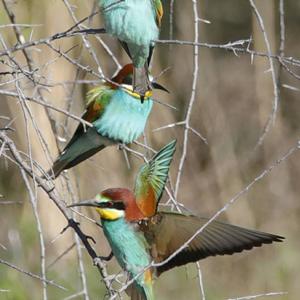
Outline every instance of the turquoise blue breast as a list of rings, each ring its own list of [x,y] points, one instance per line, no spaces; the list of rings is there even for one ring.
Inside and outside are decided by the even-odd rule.
[[[144,268],[150,264],[150,257],[148,252],[147,245],[146,241],[144,237],[141,233],[135,231],[133,226],[125,221],[123,217],[119,219],[114,221],[110,221],[102,220],[103,230],[106,237],[112,249],[113,253],[121,267],[129,272],[131,276],[134,276],[141,272]],[[142,287],[144,284],[143,276],[139,276],[136,281]]]
[[[158,39],[159,31],[156,22],[156,17],[154,8],[151,0],[125,0],[120,3],[113,5],[108,9],[102,12],[104,17],[105,25],[107,32],[119,38],[119,39],[128,43],[133,43],[140,46],[147,46],[148,48],[151,41]],[[116,2],[115,0],[99,0],[100,7],[104,8]]]
[[[147,120],[153,105],[153,100],[145,100],[143,104],[139,99],[137,99],[131,96],[122,89],[117,89],[110,102],[107,106],[101,118],[97,120],[93,123],[96,128],[98,133],[116,141],[116,142],[129,143],[133,142],[136,139],[142,134],[145,128]]]

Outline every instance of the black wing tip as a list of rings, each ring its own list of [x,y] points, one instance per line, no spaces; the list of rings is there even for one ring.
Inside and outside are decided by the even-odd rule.
[[[197,251],[192,251],[187,254],[180,254],[178,255],[168,263],[164,265],[157,268],[157,274],[158,276],[162,273],[171,269],[175,267],[179,267],[190,263],[194,263],[201,260],[211,257],[231,255],[253,250],[255,248],[261,247],[266,244],[271,244],[274,242],[283,242],[285,238],[281,236],[273,236],[272,239],[267,239],[263,241],[261,240],[254,243],[250,243],[250,244],[237,247],[232,249],[228,249],[223,251],[217,252],[213,252],[207,251],[204,253]]]
[[[255,241],[249,242],[249,243],[237,246],[230,249],[226,249],[219,251],[211,251],[207,249],[203,252],[204,251],[193,250],[188,253],[183,253],[181,252],[176,256],[168,263],[157,268],[157,276],[164,272],[169,270],[175,267],[179,267],[186,264],[196,262],[206,258],[219,256],[232,255],[246,251],[249,251],[255,248],[259,248],[266,244],[271,244],[275,242],[283,242],[285,239],[285,237],[279,235],[267,234],[268,235]]]
[[[262,245],[272,244],[275,242],[283,242],[285,239],[286,238],[278,235],[276,235],[268,234],[268,236],[263,238],[261,238],[255,241],[250,242],[246,244],[238,246],[235,248],[225,250],[223,253],[217,253],[214,255],[232,255],[236,253],[240,253],[244,251],[251,250],[255,248],[258,248],[264,246]]]
[[[261,233],[265,235],[266,236],[262,236],[256,241],[259,243],[261,243],[261,245],[266,244],[270,244],[274,242],[284,242],[285,238],[285,237],[279,235],[267,233]]]
[[[277,235],[273,235],[272,237],[272,239],[273,237],[272,242],[284,242],[284,241],[286,238],[282,236]]]

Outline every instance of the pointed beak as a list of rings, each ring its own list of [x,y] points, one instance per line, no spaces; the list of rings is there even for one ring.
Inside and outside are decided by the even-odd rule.
[[[154,89],[158,89],[164,91],[168,93],[170,93],[170,91],[161,85],[156,82],[152,82],[151,84]]]
[[[85,200],[87,201],[83,201],[66,206],[69,208],[71,207],[84,206],[96,207],[100,207],[102,205],[94,200]]]

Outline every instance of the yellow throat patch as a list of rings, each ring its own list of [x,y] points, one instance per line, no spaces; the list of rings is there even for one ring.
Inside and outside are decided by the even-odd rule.
[[[141,98],[140,94],[139,94],[135,92],[130,88],[124,85],[123,90],[124,88],[124,91],[133,97],[139,100],[141,100]],[[151,90],[150,90],[145,93],[144,100],[147,100],[152,97],[153,93]]]
[[[114,220],[116,220],[124,216],[124,211],[116,210],[118,209],[106,208],[96,208],[96,210],[100,216],[101,218],[101,219],[113,221]]]

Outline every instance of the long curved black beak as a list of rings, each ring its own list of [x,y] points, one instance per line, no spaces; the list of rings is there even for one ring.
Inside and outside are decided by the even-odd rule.
[[[151,84],[154,89],[158,89],[164,91],[168,93],[170,93],[170,91],[161,85],[156,82],[152,82]]]
[[[94,200],[85,200],[87,201],[83,201],[66,206],[69,208],[72,207],[84,206],[97,207],[102,207],[100,206],[102,205]]]

